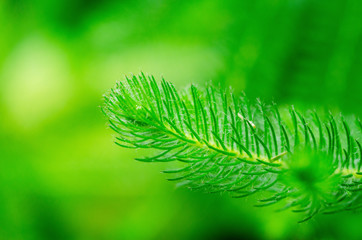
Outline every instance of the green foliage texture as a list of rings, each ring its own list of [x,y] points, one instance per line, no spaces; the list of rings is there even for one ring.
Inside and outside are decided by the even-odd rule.
[[[51,239],[124,240],[245,239],[341,239],[362,240],[362,219],[360,210],[342,211],[358,206],[358,186],[352,181],[360,181],[358,174],[360,131],[355,119],[362,119],[362,0],[113,0],[97,1],[93,0],[0,0],[0,239],[46,240]],[[191,167],[195,170],[202,167],[196,163],[177,160],[153,164],[132,160],[147,156],[144,161],[164,159],[184,147],[172,150],[168,155],[154,157],[168,149],[142,148],[146,144],[158,146],[138,137],[116,133],[117,143],[130,147],[136,147],[125,140],[137,143],[137,149],[121,148],[112,143],[112,130],[106,127],[106,118],[100,110],[104,95],[122,76],[141,72],[164,77],[172,82],[190,114],[189,124],[182,105],[178,106],[182,124],[164,111],[161,117],[169,120],[178,129],[179,133],[164,119],[161,126],[147,110],[146,98],[155,103],[155,95],[144,98],[125,90],[129,97],[139,102],[138,112],[129,101],[130,112],[140,113],[128,116],[129,126],[146,136],[146,129],[156,125],[172,132],[176,142],[185,143],[177,137],[187,133],[187,140],[199,141],[187,124],[196,132],[207,155],[217,154],[218,163],[238,163],[227,167],[216,177],[221,166],[199,161],[213,169],[204,176],[205,184],[191,177],[202,176],[201,169],[192,175]],[[240,142],[234,132],[233,138],[250,152],[254,165],[245,162],[249,157],[234,140],[224,136],[224,92],[240,133]],[[236,187],[226,186],[246,169],[252,172],[265,172],[264,168],[283,172],[244,176],[239,185],[255,178],[253,183],[237,191],[227,191]],[[124,121],[114,95],[110,91],[107,98],[115,103],[114,114],[103,108],[116,127],[127,130],[115,116]],[[204,121],[202,109],[197,105],[199,130],[196,125],[192,89],[204,107],[208,128],[209,142],[203,132]],[[209,103],[207,82],[211,85],[218,102],[213,103],[212,110],[219,123],[218,132],[213,129],[214,121]],[[295,127],[290,111],[293,104],[297,122],[300,153],[294,149]],[[244,162],[231,156],[221,162],[223,145],[243,157]],[[269,181],[275,178],[277,182],[270,188],[254,192],[264,179]],[[277,193],[283,193],[283,185],[290,188],[284,198],[273,204]],[[327,182],[322,179],[328,167],[337,168]],[[232,86],[240,111],[236,112],[228,86]],[[296,223],[314,214],[320,212],[343,211],[336,214],[318,214],[301,224]],[[275,212],[294,200],[300,203],[285,211]],[[305,151],[305,125],[301,118],[306,122],[310,151]],[[321,146],[318,123],[314,109],[320,119],[324,141]],[[233,133],[231,114],[227,108],[228,132]],[[163,91],[162,81],[158,78],[157,83],[162,98],[170,99]],[[265,144],[272,159],[282,153],[281,158],[271,162],[261,142]],[[264,109],[268,134],[265,142],[264,123],[261,105]],[[343,120],[347,123],[351,139],[349,148]],[[304,166],[302,159],[324,159]],[[274,130],[278,146],[276,155],[273,135],[268,118]],[[249,136],[249,147],[245,141],[245,120]],[[335,166],[337,162],[345,163],[348,155],[350,166]],[[113,89],[116,96],[124,87],[120,86]],[[284,126],[289,142],[289,153],[283,130]],[[258,158],[254,134],[257,138],[260,154]],[[281,126],[273,102],[277,102]],[[338,139],[342,145],[336,159]],[[304,210],[305,214],[295,214],[291,210]],[[258,209],[252,205],[272,204]],[[180,172],[158,173],[188,168]],[[315,138],[318,150],[314,151],[314,141],[311,132]],[[170,183],[163,178],[180,179]],[[217,149],[212,151],[202,140]],[[163,146],[176,147],[171,141]],[[314,206],[304,205],[303,198]],[[201,192],[219,192],[219,194],[205,194]],[[248,193],[246,198],[230,198],[244,195]],[[189,191],[186,187],[195,188],[199,191]],[[177,188],[174,183],[187,186]],[[250,103],[242,106],[248,97]],[[185,153],[196,147],[191,145]],[[138,119],[141,114],[146,118]]]
[[[161,162],[178,161],[185,164],[182,168],[163,171],[175,175],[169,181],[178,181],[192,189],[201,189],[209,193],[230,192],[234,198],[244,197],[261,192],[268,191],[273,195],[259,200],[258,207],[271,205],[287,198],[284,208],[292,208],[296,212],[305,212],[306,216],[301,222],[309,219],[319,212],[330,213],[361,208],[362,147],[360,141],[362,130],[361,120],[355,119],[351,125],[341,116],[335,117],[329,113],[322,120],[315,110],[303,114],[290,107],[288,113],[280,112],[276,104],[268,105],[259,100],[255,103],[250,102],[244,95],[233,94],[220,88],[208,87],[203,91],[192,85],[184,94],[179,94],[172,84],[163,79],[159,85],[152,76],[142,74],[118,83],[105,98],[106,104],[104,111],[108,116],[111,128],[118,133],[116,144],[128,148],[156,148],[160,152],[151,157],[136,159],[145,162]]]

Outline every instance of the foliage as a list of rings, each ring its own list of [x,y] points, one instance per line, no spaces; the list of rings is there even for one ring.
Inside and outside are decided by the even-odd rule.
[[[299,112],[316,107],[321,119],[328,119],[318,106],[325,106],[334,113],[343,112],[346,117],[352,113],[362,119],[362,20],[362,0],[264,0],[256,1],[234,0],[206,0],[184,1],[167,0],[101,1],[71,0],[57,1],[35,0],[2,0],[0,4],[1,37],[0,42],[0,155],[1,162],[0,179],[0,239],[205,239],[362,239],[362,215],[349,212],[328,215],[320,214],[305,224],[296,224],[301,215],[288,211],[274,213],[286,200],[266,208],[250,208],[260,198],[267,198],[271,193],[265,190],[242,199],[229,198],[227,194],[204,194],[184,188],[174,189],[174,184],[160,179],[173,178],[172,174],[157,174],[160,170],[181,167],[186,164],[179,161],[149,164],[129,160],[138,157],[152,155],[153,149],[137,150],[122,148],[110,143],[110,132],[98,107],[102,102],[102,94],[114,85],[114,78],[140,70],[170,79],[179,91],[192,82],[201,86],[212,78],[214,86],[232,86],[235,92],[245,91],[249,99],[261,98],[266,102],[276,101],[284,119],[290,119],[283,106],[293,104]],[[351,118],[345,117],[350,126],[355,126]],[[294,179],[285,177],[285,181],[290,182]]]
[[[166,162],[175,161],[183,163],[181,168],[163,171],[172,175],[169,181],[179,181],[181,185],[211,193],[220,192],[230,192],[232,197],[239,198],[258,193],[263,197],[256,206],[268,206],[284,200],[285,206],[281,209],[292,208],[296,212],[305,212],[304,222],[318,213],[329,213],[346,210],[353,210],[361,208],[361,177],[362,151],[360,141],[362,126],[358,119],[352,125],[342,116],[336,117],[329,113],[322,118],[314,111],[302,114],[293,108],[279,110],[275,103],[268,105],[259,100],[254,104],[244,95],[238,95],[231,92],[209,86],[203,91],[192,85],[187,92],[180,94],[171,83],[163,80],[158,84],[153,77],[142,74],[118,83],[105,98],[106,104],[103,110],[109,118],[110,127],[117,133],[116,142],[119,146],[129,148],[153,148],[159,151],[155,156],[136,159],[145,162]]]

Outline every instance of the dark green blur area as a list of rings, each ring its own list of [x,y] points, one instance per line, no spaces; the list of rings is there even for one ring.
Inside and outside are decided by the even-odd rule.
[[[211,81],[218,85],[231,86],[237,91],[245,91],[250,98],[273,99],[281,105],[293,104],[302,109],[329,107],[334,111],[362,117],[362,0],[265,0],[261,1],[237,0],[201,0],[191,1],[155,0],[141,1],[137,0],[115,1],[73,0],[57,1],[35,0],[1,0],[0,5],[0,239],[254,239],[362,239],[362,213],[345,213],[319,216],[303,224],[296,223],[302,216],[288,211],[276,213],[277,206],[266,208],[254,208],[255,196],[248,199],[232,199],[225,195],[208,195],[177,188],[159,172],[169,166],[136,162],[133,158],[150,152],[123,149],[113,144],[112,134],[100,109],[103,94],[127,74],[143,72],[167,79],[181,89],[191,83],[202,85]]]

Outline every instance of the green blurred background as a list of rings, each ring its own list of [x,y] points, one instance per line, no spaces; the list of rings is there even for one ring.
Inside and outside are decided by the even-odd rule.
[[[126,74],[143,72],[164,77],[181,89],[191,83],[202,85],[210,81],[244,91],[251,97],[274,99],[281,104],[294,104],[302,108],[327,106],[347,114],[362,115],[362,0],[217,0],[176,1],[172,0],[129,0],[121,1],[69,0],[57,1],[35,0],[1,0],[0,5],[0,239],[362,239],[362,214],[346,213],[319,216],[303,224],[295,223],[302,217],[290,212],[274,213],[275,208],[253,208],[256,199],[234,199],[219,195],[208,195],[177,188],[158,172],[168,166],[135,162],[133,158],[146,152],[122,149],[113,144],[112,133],[101,113],[102,95]]]

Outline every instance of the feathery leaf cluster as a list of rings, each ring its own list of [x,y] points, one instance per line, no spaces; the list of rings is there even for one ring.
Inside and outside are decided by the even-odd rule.
[[[362,150],[360,141],[362,130],[361,121],[357,120],[351,124],[342,117],[336,117],[330,114],[322,118],[314,111],[303,114],[293,109],[279,109],[276,104],[266,105],[259,100],[252,104],[244,94],[236,95],[231,92],[209,86],[202,91],[193,85],[181,95],[170,82],[163,80],[159,83],[152,77],[142,74],[118,83],[105,97],[105,105],[103,109],[109,120],[110,127],[117,133],[116,144],[126,148],[151,148],[159,150],[155,156],[136,159],[145,162],[168,162],[173,161],[181,163],[182,167],[163,171],[171,176],[168,180],[175,181],[192,189],[198,189],[209,193],[226,192],[237,198],[259,193],[263,197],[256,206],[268,206],[282,201],[285,205],[282,209],[291,208],[297,212],[305,212],[305,217],[302,221],[309,219],[319,212],[328,213],[339,211],[358,209],[362,207],[361,180]]]

